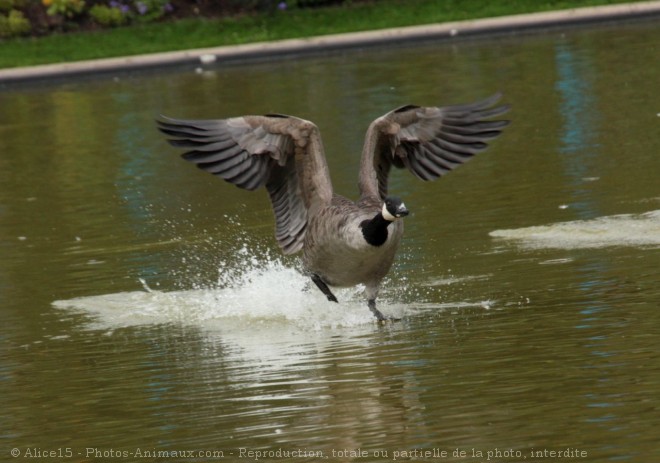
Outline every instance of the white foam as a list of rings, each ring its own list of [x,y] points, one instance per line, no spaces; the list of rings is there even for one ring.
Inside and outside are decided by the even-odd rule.
[[[457,276],[450,276],[438,278],[434,278],[422,283],[425,286],[439,286],[452,285],[469,282],[476,281],[482,281],[487,280],[492,277],[492,274],[484,274],[482,275],[471,275],[459,277]]]
[[[212,360],[221,350],[225,360],[238,362],[241,366],[234,374],[241,375],[241,382],[262,382],[264,374],[275,375],[301,368],[309,368],[318,352],[339,348],[354,349],[354,345],[371,342],[369,334],[381,328],[367,307],[362,288],[333,289],[340,303],[330,302],[297,268],[247,244],[232,255],[232,262],[220,264],[219,280],[213,288],[197,288],[175,291],[154,290],[144,279],[137,279],[135,291],[76,298],[52,302],[55,308],[83,314],[83,329],[98,330],[104,335],[112,335],[117,329],[171,325],[191,328],[201,335],[204,347]],[[442,313],[453,315],[467,308],[491,309],[493,301],[428,303],[417,285],[409,285],[406,276],[385,280],[379,299],[379,309],[385,314],[401,318]],[[387,330],[405,329],[406,323],[387,324]],[[341,329],[345,336],[336,336],[336,329]],[[426,285],[420,289],[424,293],[430,291]]]
[[[218,284],[212,288],[199,288],[177,291],[161,291],[152,289],[144,279],[136,281],[143,289],[134,291],[53,301],[56,308],[81,312],[90,316],[89,328],[111,330],[124,327],[165,324],[171,323],[198,327],[208,331],[225,331],[229,324],[235,329],[252,328],[267,323],[285,323],[289,326],[311,331],[327,328],[366,325],[374,325],[374,317],[368,309],[360,287],[333,290],[341,303],[331,302],[297,269],[263,253],[256,253],[243,246],[236,254],[240,256],[239,263],[220,264]],[[405,311],[405,304],[387,302],[387,296],[391,291],[385,291],[383,297],[379,299],[379,309],[385,314],[402,317]],[[394,290],[394,299],[400,291]]]
[[[612,246],[656,247],[660,245],[660,209],[640,214],[625,214],[599,217],[594,219],[563,222],[542,226],[535,226],[516,229],[508,229],[491,231],[489,236],[518,241],[523,247],[534,248],[558,248],[563,249],[596,248]]]
[[[184,250],[180,265],[173,269],[174,286],[182,290],[161,291],[142,278],[136,279],[134,291],[74,298],[52,302],[57,309],[83,314],[83,329],[101,330],[108,334],[122,328],[171,325],[194,328],[213,345],[217,341],[237,355],[260,363],[267,357],[273,364],[289,361],[292,354],[288,349],[301,343],[318,343],[325,339],[334,339],[334,328],[347,328],[358,337],[379,327],[367,306],[362,287],[340,289],[332,288],[340,303],[330,302],[300,270],[300,264],[294,259],[271,256],[268,248],[238,233],[236,242],[217,242],[205,239]],[[401,318],[424,314],[455,311],[467,307],[491,308],[491,301],[429,303],[427,296],[435,290],[422,283],[410,284],[406,275],[397,275],[395,270],[383,283],[377,305],[383,314]],[[208,266],[218,268],[218,281],[208,287]],[[225,256],[224,260],[210,264],[210,256]],[[389,329],[401,329],[406,324],[392,324]],[[229,246],[237,250],[228,256],[225,251]],[[197,268],[205,268],[204,273],[194,274]],[[465,277],[462,281],[468,282],[473,278]],[[489,276],[473,277],[480,280]]]

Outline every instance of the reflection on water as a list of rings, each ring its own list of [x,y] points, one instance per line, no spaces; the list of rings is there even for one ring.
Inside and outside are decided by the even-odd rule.
[[[72,448],[72,461],[102,461],[104,452],[141,450],[221,451],[230,462],[244,449],[321,451],[331,461],[387,461],[414,450],[449,451],[444,461],[502,461],[533,461],[531,450],[585,450],[584,463],[617,460],[650,462],[658,452],[658,299],[660,215],[656,172],[660,169],[658,126],[659,29],[654,24],[490,41],[357,51],[300,60],[214,68],[200,75],[187,70],[0,90],[0,340],[1,454],[12,450]],[[391,184],[415,213],[406,219],[406,235],[398,260],[383,289],[382,310],[404,319],[382,327],[374,323],[358,287],[339,291],[340,305],[330,303],[301,275],[297,258],[281,257],[273,240],[273,222],[266,194],[248,194],[192,169],[165,145],[152,123],[159,112],[186,118],[223,117],[248,113],[285,112],[311,119],[320,126],[337,192],[354,196],[362,134],[372,119],[401,104],[442,104],[474,100],[502,89],[514,123],[487,153],[433,185],[400,173]],[[368,458],[338,457],[338,450],[366,450]],[[312,454],[300,461],[319,461]]]
[[[598,180],[597,174],[594,170],[598,163],[600,153],[597,146],[592,141],[595,133],[598,129],[595,123],[599,115],[593,110],[598,105],[593,96],[590,58],[587,52],[581,52],[563,44],[557,47],[556,57],[558,77],[556,87],[560,95],[560,112],[564,119],[561,140],[562,144],[558,151],[565,164],[565,174],[569,179],[568,186],[573,189],[572,194],[572,205],[581,219],[593,218],[599,214],[595,209],[596,205],[592,203],[596,198],[588,193],[589,182],[584,179]]]

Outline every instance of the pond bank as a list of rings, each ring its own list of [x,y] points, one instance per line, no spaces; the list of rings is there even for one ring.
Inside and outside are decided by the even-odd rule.
[[[373,46],[385,44],[429,40],[461,40],[488,35],[509,35],[560,27],[571,27],[580,25],[655,18],[660,16],[660,1],[633,3],[591,7],[472,20],[360,32],[267,42],[130,56],[124,57],[61,63],[18,68],[0,69],[0,84],[30,81],[52,78],[138,70],[147,68],[168,67],[187,65],[209,66],[218,63],[271,59],[284,56],[293,56],[316,53],[324,51]]]

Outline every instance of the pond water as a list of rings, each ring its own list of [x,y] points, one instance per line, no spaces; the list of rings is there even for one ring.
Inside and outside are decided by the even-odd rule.
[[[186,69],[0,89],[0,460],[57,452],[51,461],[139,461],[158,452],[190,452],[179,458],[152,457],[150,461],[319,461],[382,461],[405,460],[461,462],[580,461],[657,461],[660,456],[660,181],[660,29],[658,22],[449,44],[429,43],[194,71]],[[290,113],[315,121],[322,130],[335,190],[354,198],[363,133],[371,120],[401,104],[438,105],[473,101],[503,90],[513,123],[485,154],[435,183],[421,183],[406,172],[396,172],[392,188],[410,209],[403,246],[383,290],[381,310],[402,317],[402,322],[378,326],[365,306],[359,288],[338,291],[339,305],[327,302],[318,290],[308,291],[296,257],[281,258],[273,236],[273,220],[266,194],[241,191],[184,163],[155,129],[154,118],[160,113],[183,118],[213,118],[265,112]]]

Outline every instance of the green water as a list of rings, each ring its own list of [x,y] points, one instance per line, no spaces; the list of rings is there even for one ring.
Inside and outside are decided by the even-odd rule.
[[[0,461],[64,461],[441,461],[467,463],[489,461],[653,462],[660,458],[657,428],[660,424],[660,185],[660,29],[657,23],[452,44],[420,44],[241,66],[130,75],[0,89]],[[403,318],[390,326],[375,325],[358,289],[338,291],[339,306],[307,288],[296,258],[280,258],[273,234],[273,221],[266,194],[241,191],[185,164],[155,130],[153,119],[160,113],[183,118],[209,118],[271,112],[290,113],[315,121],[322,131],[335,190],[354,198],[362,136],[371,120],[401,104],[441,105],[475,100],[503,90],[513,123],[490,150],[438,182],[427,185],[400,171],[390,187],[411,209],[399,258],[383,289],[381,310]]]

